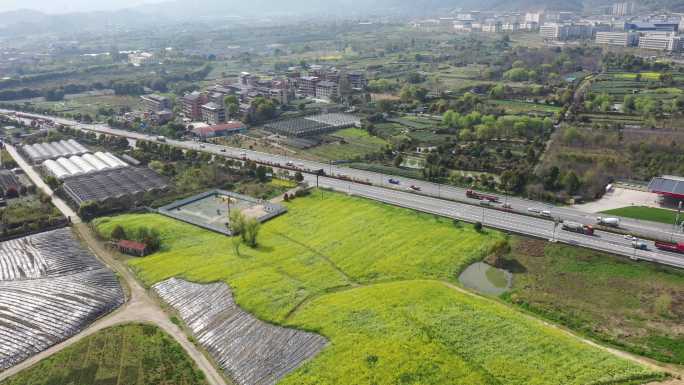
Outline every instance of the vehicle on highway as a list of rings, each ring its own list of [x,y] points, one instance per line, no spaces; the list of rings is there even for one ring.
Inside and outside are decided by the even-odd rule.
[[[226,151],[226,149],[225,148],[221,148],[220,151],[220,152],[225,153]]]
[[[544,210],[540,212],[540,215],[543,217],[548,217],[550,218],[551,216],[551,212],[548,210]]]
[[[241,152],[240,155],[240,157],[242,160],[246,160],[247,159],[247,155],[246,152]]]
[[[648,250],[648,246],[646,242],[639,240],[634,240],[632,243],[632,247],[636,249],[643,250]]]
[[[503,203],[501,207],[506,210],[512,210],[513,208],[511,204],[509,203]]]
[[[391,184],[395,185],[399,185],[400,183],[400,181],[396,179],[391,178],[387,181]]]
[[[479,203],[479,205],[489,207],[493,206],[492,205],[492,203],[490,201],[486,200],[481,200]]]
[[[166,142],[166,140],[165,136],[157,136],[156,139],[159,142]]]
[[[594,230],[592,226],[579,223],[566,221],[562,225],[562,229],[568,231],[582,234],[587,235],[594,235]]]
[[[288,161],[287,163],[286,161],[286,166],[290,167],[294,167],[295,166],[294,162],[290,161]]]
[[[624,234],[624,239],[625,239],[629,240],[634,241],[638,239],[630,234],[626,234],[625,236]]]
[[[409,188],[409,190],[416,191],[421,191],[421,188],[420,187],[415,185],[411,185]]]
[[[200,144],[200,146],[199,147],[203,149],[206,147],[204,144]]]
[[[466,191],[466,196],[469,198],[473,199],[486,200],[492,202],[499,202],[499,197],[492,195],[482,194],[470,189]]]
[[[620,222],[619,218],[607,217],[597,217],[596,220],[597,224],[606,226],[615,227],[619,227]]]
[[[541,211],[541,209],[537,208],[528,208],[527,210],[532,213],[539,214]]]
[[[684,253],[684,243],[675,243],[656,241],[655,243],[655,247],[661,250],[678,253]]]

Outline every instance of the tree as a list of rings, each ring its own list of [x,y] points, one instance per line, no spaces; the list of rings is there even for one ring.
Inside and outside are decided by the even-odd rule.
[[[224,98],[224,104],[229,117],[233,117],[236,116],[239,111],[239,103],[238,98],[234,95],[229,95]]]
[[[245,218],[243,213],[237,208],[232,208],[234,209],[230,210],[228,226],[230,231],[233,236],[240,235],[245,231]]]
[[[400,168],[404,161],[404,160],[400,153],[394,158],[393,163],[394,167]]]
[[[244,224],[244,230],[242,234],[242,238],[245,243],[250,247],[255,248],[258,244],[258,239],[257,241],[258,236],[261,226],[259,221],[254,218],[249,218],[251,219],[246,220]]]
[[[562,183],[564,187],[569,194],[575,194],[579,189],[581,183],[578,177],[572,169],[571,171],[567,172],[563,178]]]
[[[304,181],[304,177],[302,173],[298,171],[297,171],[294,178],[296,182],[300,183]]]
[[[111,233],[111,239],[115,240],[119,240],[126,239],[126,233],[124,229],[121,225],[116,225],[113,229]]]

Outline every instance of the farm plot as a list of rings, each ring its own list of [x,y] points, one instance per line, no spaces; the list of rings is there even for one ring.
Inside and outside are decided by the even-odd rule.
[[[162,299],[173,307],[192,331],[199,343],[207,349],[225,371],[241,385],[260,385],[273,384],[282,377],[318,353],[327,343],[326,339],[316,334],[274,326],[263,322],[241,309],[235,304],[230,288],[224,283],[201,285],[173,278],[154,285],[153,289]]]
[[[143,225],[160,228],[165,243],[162,251],[142,259],[131,260],[129,264],[146,285],[153,286],[174,277],[209,285],[229,284],[237,305],[260,319],[274,324],[317,333],[331,341],[321,353],[280,380],[280,384],[468,384],[554,384],[563,385],[596,384],[632,385],[663,377],[659,373],[591,346],[498,302],[470,295],[456,288],[458,274],[467,266],[486,257],[505,236],[491,229],[479,234],[471,227],[435,217],[354,197],[316,190],[311,196],[286,202],[288,213],[263,225],[258,248],[243,248],[236,254],[229,238],[157,215],[130,215],[97,219],[96,226],[106,238],[117,224],[129,230]],[[202,304],[204,311],[219,306],[213,298],[188,294],[186,304]],[[191,326],[195,318],[208,325],[221,323],[224,318],[193,315],[187,323]]]
[[[123,292],[115,275],[99,262],[86,250],[81,247],[69,229],[61,229],[6,242],[0,243],[0,370],[5,369],[76,334],[90,323],[121,305],[124,299]]]
[[[147,324],[126,324],[105,329],[86,337],[5,381],[3,385],[146,385],[152,384],[169,385],[207,385],[204,375],[176,341],[157,327]]]

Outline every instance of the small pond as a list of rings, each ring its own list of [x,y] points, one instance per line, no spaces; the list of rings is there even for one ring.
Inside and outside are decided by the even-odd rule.
[[[512,284],[513,275],[509,272],[505,270],[493,267],[483,262],[478,262],[471,265],[463,271],[459,277],[460,283],[465,287],[484,294],[493,295],[499,295],[509,290]]]

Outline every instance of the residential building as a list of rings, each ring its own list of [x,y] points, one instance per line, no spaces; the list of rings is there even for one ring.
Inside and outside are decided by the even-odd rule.
[[[504,22],[506,23],[502,23],[502,28],[500,29],[504,32],[517,32],[521,29],[520,27],[520,23],[516,22]]]
[[[154,94],[149,95],[144,95],[140,97],[144,107],[144,111],[149,113],[153,113],[165,110],[172,110],[172,104],[170,99],[166,97],[160,95]]]
[[[596,36],[595,40],[597,44],[615,46],[627,47],[636,46],[638,42],[638,36],[636,33],[626,32],[596,32]]]
[[[348,76],[348,80],[352,89],[357,90],[364,90],[367,85],[367,80],[365,74],[361,72],[350,72],[346,75]]]
[[[181,98],[182,110],[184,116],[194,121],[202,119],[202,114],[201,107],[209,101],[205,94],[196,91],[186,95]]]
[[[529,12],[525,14],[524,22],[527,23],[536,23],[537,25],[542,23],[543,21],[543,13],[539,12]]]
[[[678,52],[682,51],[682,42],[681,37],[672,33],[648,33],[639,37],[638,47],[641,49],[656,50],[674,52]]]
[[[614,3],[613,6],[612,15],[618,17],[622,17],[632,15],[634,12],[635,6],[634,2],[617,2],[619,3]]]
[[[208,124],[213,125],[217,125],[221,123],[225,122],[225,108],[221,105],[219,105],[214,102],[210,102],[201,106],[201,112],[202,120]]]
[[[316,97],[316,85],[320,79],[315,76],[304,76],[299,79],[297,83],[297,90],[300,96],[305,97]]]
[[[494,22],[486,22],[482,24],[482,32],[491,33],[497,33],[502,32],[502,24],[499,20]]]
[[[192,131],[194,135],[204,140],[215,137],[227,136],[235,134],[244,132],[246,130],[246,126],[242,123],[238,121],[230,121],[222,124],[200,127],[194,128]]]
[[[338,96],[338,84],[334,82],[326,81],[321,81],[316,84],[316,98],[329,101]]]
[[[141,66],[148,64],[152,62],[154,56],[152,53],[142,52],[139,53],[137,52],[127,54],[129,63],[136,67]]]

